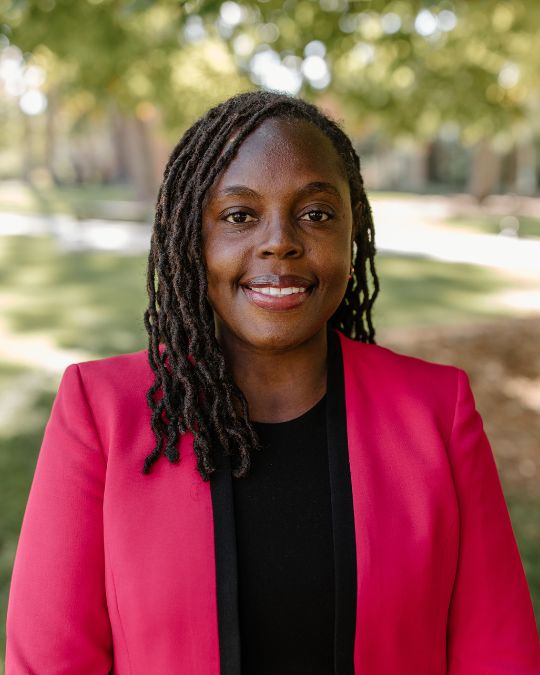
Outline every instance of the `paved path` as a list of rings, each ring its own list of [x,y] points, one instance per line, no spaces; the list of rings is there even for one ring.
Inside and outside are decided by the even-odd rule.
[[[445,212],[437,203],[422,203],[406,200],[377,201],[373,205],[373,214],[375,226],[375,242],[379,251],[413,255],[425,255],[431,258],[451,262],[490,266],[520,274],[531,275],[540,277],[540,239],[520,239],[512,236],[477,233],[464,230],[459,226],[453,227],[440,221],[444,218]]]
[[[375,200],[372,205],[375,225],[375,242],[378,251],[408,255],[424,255],[434,259],[453,262],[490,266],[520,274],[540,276],[540,239],[521,239],[505,235],[497,235],[468,232],[441,222],[447,214],[445,202],[405,199]],[[144,253],[148,251],[152,226],[143,223],[97,220],[79,221],[67,215],[44,216],[0,213],[0,233],[6,235],[24,234],[29,235],[52,234],[63,250],[112,250],[120,254]]]

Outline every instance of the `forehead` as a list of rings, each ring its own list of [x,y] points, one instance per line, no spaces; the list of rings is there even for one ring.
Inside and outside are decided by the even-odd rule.
[[[303,179],[322,180],[335,183],[348,184],[343,162],[332,142],[318,127],[306,120],[278,118],[271,118],[266,120],[247,136],[238,149],[236,155],[228,166],[215,181],[208,196],[214,195],[221,188],[229,184],[241,182],[269,187],[276,186],[282,180],[289,181],[292,175],[301,182]]]

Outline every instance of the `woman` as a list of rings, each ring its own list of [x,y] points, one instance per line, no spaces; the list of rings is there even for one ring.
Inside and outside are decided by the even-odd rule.
[[[68,366],[63,375],[44,437],[20,535],[11,584],[7,626],[7,673],[81,673],[218,675],[303,673],[433,675],[540,674],[540,649],[530,595],[494,460],[465,370],[397,353],[375,344],[371,310],[378,291],[373,226],[356,153],[340,126],[307,102],[276,92],[242,93],[209,110],[184,135],[170,157],[159,194],[148,268],[149,306],[145,314],[150,349]]]

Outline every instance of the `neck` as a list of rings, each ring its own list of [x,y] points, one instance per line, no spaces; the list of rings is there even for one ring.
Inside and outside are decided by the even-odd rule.
[[[254,421],[269,422],[280,422],[298,417],[316,404],[324,395],[326,391],[327,356],[326,324],[313,336],[300,344],[278,349],[255,347],[243,341],[223,328],[222,324],[216,324],[216,335],[236,384],[243,392],[248,402],[250,419]]]

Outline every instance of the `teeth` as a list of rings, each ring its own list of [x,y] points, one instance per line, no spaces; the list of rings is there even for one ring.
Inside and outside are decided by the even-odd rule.
[[[275,296],[287,295],[295,293],[302,293],[306,291],[306,288],[289,287],[287,288],[264,287],[260,288],[251,289],[259,293]]]

